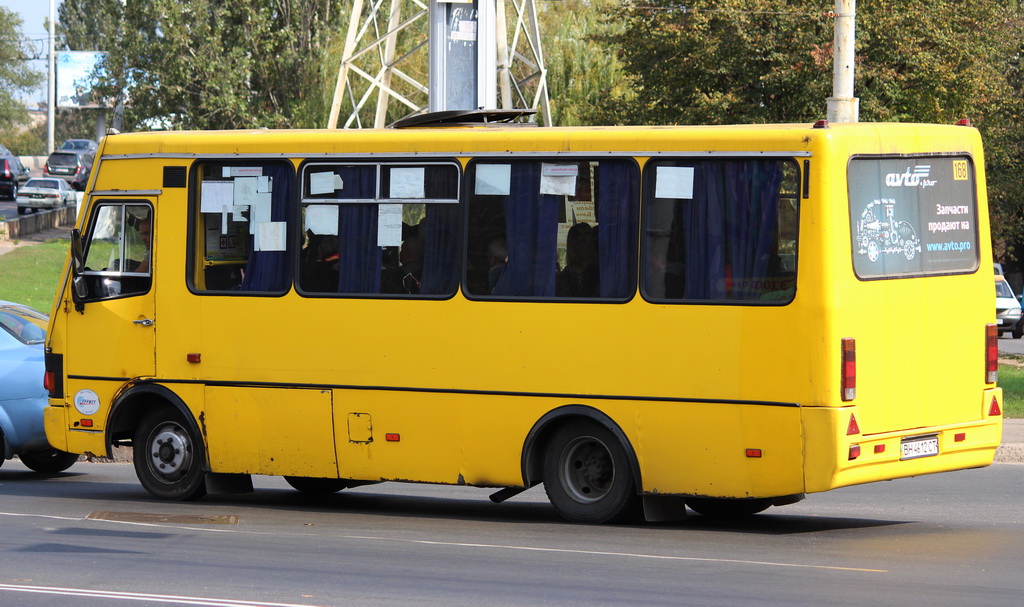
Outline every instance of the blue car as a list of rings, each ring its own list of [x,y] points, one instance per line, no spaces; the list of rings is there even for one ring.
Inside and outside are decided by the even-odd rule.
[[[47,441],[44,429],[44,410],[48,405],[48,396],[43,384],[44,366],[44,345],[48,317],[24,305],[0,301],[0,449],[3,455],[0,463],[17,455],[24,465],[35,471],[43,473],[56,473],[66,470],[78,460],[78,454],[71,454],[52,448]]]

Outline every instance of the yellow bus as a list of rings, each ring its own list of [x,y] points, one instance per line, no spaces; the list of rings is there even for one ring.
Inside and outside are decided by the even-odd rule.
[[[640,516],[663,521],[693,512],[723,516],[750,514],[842,486],[989,465],[1000,442],[1002,394],[996,383],[997,328],[992,305],[991,249],[981,140],[970,125],[842,124],[675,127],[542,128],[492,122],[443,125],[423,123],[381,130],[114,133],[102,141],[52,315],[47,344],[47,437],[58,450],[104,456],[129,445],[143,487],[157,498],[194,499],[208,492],[252,490],[251,475],[281,475],[298,491],[330,492],[365,483],[397,481],[491,487],[497,502],[542,483],[557,513],[574,522],[600,523]]]

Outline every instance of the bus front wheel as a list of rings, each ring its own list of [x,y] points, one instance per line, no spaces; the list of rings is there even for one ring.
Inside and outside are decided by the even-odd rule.
[[[640,499],[635,490],[635,481],[625,448],[609,430],[590,420],[579,423],[567,424],[557,430],[548,443],[544,461],[544,486],[550,502],[562,517],[572,522],[596,524],[620,521],[633,517],[639,513]]]
[[[136,431],[133,444],[134,448],[133,463],[140,482],[147,491],[159,499],[190,500],[200,498],[206,493],[201,441],[187,425],[181,413],[174,409],[162,408],[145,416]]]

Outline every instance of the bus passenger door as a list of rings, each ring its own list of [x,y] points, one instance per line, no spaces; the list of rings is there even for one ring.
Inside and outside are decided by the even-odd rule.
[[[73,269],[74,308],[67,311],[66,363],[69,377],[69,394],[73,397],[82,389],[97,391],[101,406],[109,404],[109,397],[128,379],[153,376],[155,372],[155,336],[157,325],[151,263],[154,268],[158,262],[151,251],[150,234],[155,220],[153,200],[103,200],[94,206],[81,241],[72,247],[81,247],[73,263],[81,262],[81,267]],[[105,411],[100,411],[97,419],[105,419]]]

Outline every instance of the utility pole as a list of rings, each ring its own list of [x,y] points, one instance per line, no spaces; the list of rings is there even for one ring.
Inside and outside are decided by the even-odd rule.
[[[398,0],[366,2],[354,0],[327,128],[363,127],[362,120],[370,114],[372,100],[377,100],[372,127],[386,127],[389,104],[397,103],[404,107],[405,117],[429,111],[491,109],[537,109],[545,124],[549,124],[550,111],[544,63],[538,27],[535,0]],[[424,63],[422,53],[424,49],[429,53]]]
[[[55,75],[55,43],[56,39],[55,30],[55,18],[56,14],[55,5],[55,0],[49,0],[48,73],[47,115],[47,154],[53,151],[55,146],[55,111],[56,93],[55,84],[56,80]]]
[[[827,114],[828,122],[857,122],[859,115],[859,100],[854,95],[855,39],[855,24],[856,0],[835,0],[833,96],[828,99]]]

